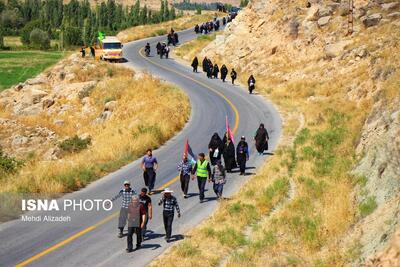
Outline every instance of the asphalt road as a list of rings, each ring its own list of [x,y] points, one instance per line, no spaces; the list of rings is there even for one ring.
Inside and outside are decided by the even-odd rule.
[[[221,137],[225,131],[225,117],[228,116],[230,125],[235,131],[235,142],[244,134],[249,142],[251,155],[248,164],[248,175],[244,177],[236,173],[228,175],[224,191],[225,198],[232,195],[254,174],[267,157],[256,155],[252,137],[259,124],[263,121],[270,134],[270,152],[275,147],[281,134],[281,119],[274,106],[259,95],[249,95],[245,89],[217,80],[210,80],[202,73],[193,73],[190,67],[181,64],[172,58],[162,60],[154,55],[156,41],[165,41],[165,36],[146,39],[124,45],[124,55],[128,61],[126,65],[148,72],[179,87],[189,96],[192,109],[190,119],[182,131],[153,153],[157,157],[160,167],[157,174],[156,188],[168,187],[174,190],[182,211],[182,218],[174,218],[173,233],[174,242],[168,243],[164,242],[164,231],[160,207],[155,207],[153,220],[149,222],[148,229],[152,231],[140,250],[129,254],[125,252],[127,238],[117,239],[117,214],[120,202],[116,203],[111,211],[95,211],[31,212],[26,215],[56,215],[70,216],[72,221],[63,223],[49,222],[24,222],[16,220],[0,224],[0,266],[13,266],[17,264],[33,266],[144,266],[150,262],[167,248],[185,238],[184,234],[210,215],[218,206],[211,184],[207,184],[206,201],[200,205],[197,194],[197,185],[194,180],[190,185],[191,198],[183,199],[177,179],[176,165],[182,156],[185,141],[187,137],[195,153],[207,152],[207,146],[212,134],[217,131]],[[144,184],[140,167],[140,160],[136,160],[121,169],[98,180],[80,191],[68,194],[57,200],[60,204],[66,199],[80,200],[91,199],[109,199],[118,192],[124,180],[131,180],[134,188],[138,191]],[[179,33],[181,43],[191,40],[196,37],[191,29]],[[150,42],[152,46],[152,55],[148,59],[140,53],[146,42]],[[153,195],[153,202],[157,201],[161,195]]]

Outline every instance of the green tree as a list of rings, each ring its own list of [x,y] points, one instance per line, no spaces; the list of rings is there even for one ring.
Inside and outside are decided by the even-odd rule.
[[[163,21],[168,21],[170,18],[169,6],[167,1],[165,0],[164,1],[164,10],[163,17]]]
[[[32,30],[32,31],[30,34],[30,45],[35,48],[41,49],[42,50],[46,50],[50,48],[50,39],[48,33],[40,29],[36,28]]]
[[[165,9],[164,4],[165,4],[164,0],[161,0],[159,15],[159,21],[162,22],[164,18],[164,13]]]
[[[176,11],[173,5],[171,8],[169,19],[172,20],[176,18]]]
[[[22,28],[22,29],[20,32],[20,36],[21,42],[25,45],[29,45],[30,43],[30,35],[33,29],[38,28],[40,28],[40,21],[38,20],[34,20],[29,22]]]
[[[84,25],[82,35],[82,39],[85,46],[90,45],[91,41],[91,24],[90,26],[91,20],[87,18],[87,19],[84,20]]]
[[[0,26],[0,49],[3,49],[4,47],[4,40],[3,29],[1,25]]]
[[[201,7],[197,7],[196,12],[197,15],[201,15],[202,14],[202,10]]]

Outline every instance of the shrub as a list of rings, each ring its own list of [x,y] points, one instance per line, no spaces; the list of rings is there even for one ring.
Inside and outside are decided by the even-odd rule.
[[[167,34],[167,30],[165,29],[160,29],[156,30],[153,34],[155,36],[161,36]]]
[[[369,197],[365,200],[359,205],[359,210],[362,217],[365,217],[373,212],[377,207],[376,199],[373,195],[372,197]]]
[[[24,164],[20,161],[19,161],[12,157],[10,157],[4,154],[0,147],[0,174],[4,174],[15,173],[18,169],[19,167],[23,165]]]
[[[37,28],[34,28],[30,34],[30,45],[35,48],[38,48],[42,50],[46,50],[50,48],[50,41],[48,33]]]
[[[91,143],[91,139],[90,138],[84,139],[79,138],[76,134],[74,137],[67,139],[60,143],[59,147],[63,150],[61,151],[73,153],[74,152],[78,152],[82,150],[87,148]]]
[[[231,247],[238,247],[246,244],[248,242],[247,241],[244,235],[240,232],[230,227],[218,232],[217,235],[219,242],[223,245],[225,245]]]
[[[177,251],[179,255],[186,258],[188,257],[192,257],[200,253],[200,250],[192,245],[187,241],[185,241],[181,243],[177,246]]]
[[[30,35],[33,29],[34,30],[36,28],[40,28],[40,21],[38,20],[34,20],[29,22],[22,28],[20,35],[21,42],[25,45],[29,45],[30,43]]]

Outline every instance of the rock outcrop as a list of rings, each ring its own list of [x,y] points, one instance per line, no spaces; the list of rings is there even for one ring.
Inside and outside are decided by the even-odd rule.
[[[92,118],[92,123],[103,123],[110,117],[117,107],[115,100],[107,103],[104,111],[95,106],[89,96],[98,83],[98,79],[89,78],[95,75],[79,75],[83,71],[96,73],[96,64],[91,61],[81,59],[76,53],[67,58],[63,60],[44,73],[17,85],[0,93],[0,108],[4,114],[9,114],[4,118],[0,118],[1,135],[0,146],[8,155],[15,156],[22,158],[31,153],[45,160],[55,160],[62,156],[57,147],[59,136],[55,134],[54,129],[61,129],[66,126],[66,121],[72,118]],[[39,127],[34,125],[47,125]]]

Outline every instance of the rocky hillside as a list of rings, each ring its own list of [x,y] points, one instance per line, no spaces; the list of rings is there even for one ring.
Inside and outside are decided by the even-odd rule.
[[[190,110],[188,101],[183,93],[173,87],[142,73],[137,73],[125,67],[114,64],[96,61],[91,58],[82,59],[78,54],[74,54],[36,77],[0,93],[0,173],[3,177],[0,181],[0,192],[67,192],[81,188],[93,180],[137,158],[148,147],[157,147],[168,139],[186,123]],[[166,100],[174,104],[169,106],[163,105]],[[160,121],[165,114],[169,114],[167,120]],[[18,170],[13,162],[18,162]],[[153,112],[156,105],[158,112]]]
[[[203,50],[202,55],[209,57],[219,63],[225,63],[239,70],[243,83],[251,73],[255,75],[259,92],[271,99],[282,109],[303,113],[306,119],[306,126],[310,128],[325,120],[322,109],[330,107],[350,118],[344,138],[349,138],[347,147],[352,150],[348,161],[351,165],[344,175],[351,177],[347,184],[350,191],[343,196],[338,203],[347,203],[347,219],[328,215],[343,204],[334,204],[333,199],[340,197],[330,196],[330,206],[316,201],[312,205],[322,221],[325,228],[320,230],[321,240],[318,246],[306,251],[289,241],[288,245],[281,244],[280,253],[294,253],[306,267],[320,256],[328,257],[325,250],[332,249],[336,254],[329,263],[339,265],[343,263],[359,265],[387,246],[400,222],[400,106],[399,89],[400,73],[398,67],[400,63],[400,1],[354,0],[353,27],[348,23],[350,11],[348,0],[317,0],[303,1],[253,0],[249,5],[227,28],[225,32]],[[398,257],[399,249],[396,242],[387,252]],[[328,225],[336,223],[336,227]],[[337,247],[343,248],[336,252]]]

